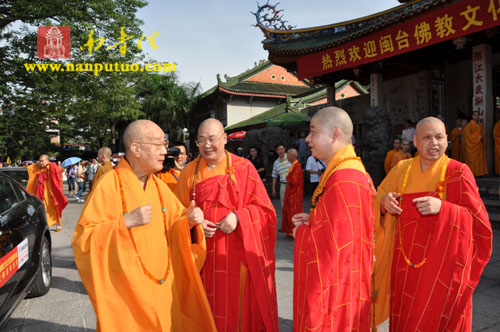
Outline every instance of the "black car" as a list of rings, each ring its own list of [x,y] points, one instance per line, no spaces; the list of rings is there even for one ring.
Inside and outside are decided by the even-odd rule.
[[[2,167],[1,169],[0,167],[0,172],[2,172],[10,176],[25,188],[26,188],[27,184],[28,184],[29,176],[26,167]]]
[[[4,325],[17,306],[26,296],[33,297],[44,295],[49,291],[52,278],[51,238],[46,219],[46,215],[43,203],[36,197],[27,193],[20,184],[5,174],[11,172],[3,172],[9,168],[0,168],[0,328]]]

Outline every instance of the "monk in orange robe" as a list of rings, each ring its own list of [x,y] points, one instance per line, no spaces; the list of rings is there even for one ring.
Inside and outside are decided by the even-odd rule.
[[[395,166],[402,160],[407,159],[412,157],[411,153],[409,151],[410,145],[409,141],[405,140],[402,140],[401,146],[402,148],[394,153],[393,152],[391,163],[391,169]]]
[[[389,318],[390,331],[471,331],[472,294],[479,281],[481,274],[491,255],[492,245],[492,232],[487,212],[481,199],[472,173],[467,166],[446,156],[447,140],[444,124],[438,118],[428,117],[418,122],[414,141],[420,153],[418,157],[399,163],[389,174],[379,186],[375,202],[375,211],[378,218],[384,213],[383,223],[376,222],[375,262],[373,291],[374,297],[374,326]]]
[[[112,152],[110,148],[108,147],[101,147],[98,151],[98,161],[101,165],[98,168],[96,174],[95,174],[93,179],[93,183],[96,184],[98,179],[100,178],[106,173],[112,170],[113,166],[111,162]]]
[[[211,118],[202,122],[198,130],[197,144],[201,155],[183,168],[175,193],[186,207],[193,198],[204,213],[203,229],[207,240],[207,258],[201,274],[218,332],[231,332],[278,331],[278,317],[275,275],[276,214],[264,186],[255,168],[250,161],[227,152],[224,148],[228,140],[222,125],[218,120]]]
[[[97,317],[97,331],[216,331],[215,326],[199,274],[205,255],[204,238],[200,223],[204,220],[202,211],[192,203],[187,211],[163,182],[153,174],[161,169],[166,152],[163,131],[155,123],[148,120],[139,120],[130,124],[126,129],[123,137],[126,153],[114,170],[108,172],[103,176],[89,195],[74,233],[73,244],[75,261]]]
[[[399,151],[401,150],[401,141],[399,138],[395,138],[393,142],[393,149],[388,152],[385,159],[384,164],[384,168],[386,172],[386,174],[388,174],[392,167],[392,163],[393,155]]]
[[[500,121],[499,121],[495,124],[493,132],[493,136],[495,144],[495,172],[496,174],[500,174]]]
[[[328,166],[320,178],[320,182],[313,195],[310,215],[305,213],[297,214],[292,219],[295,225],[293,317],[294,331],[369,331],[371,322],[371,294],[370,283],[373,266],[373,233],[374,221],[373,198],[376,193],[369,176],[351,144],[353,126],[348,114],[340,108],[328,107],[317,112],[310,121],[310,135],[306,138],[313,156],[326,162]]]
[[[56,231],[62,230],[61,221],[62,212],[68,203],[67,199],[63,193],[61,173],[61,169],[56,163],[50,162],[48,156],[45,154],[39,157],[39,162],[28,166],[29,181],[26,188],[29,193],[38,197],[44,204],[47,220],[49,227],[56,225]]]
[[[282,223],[280,231],[290,236],[292,236],[294,225],[291,219],[295,214],[303,212],[303,196],[304,180],[302,168],[297,159],[299,153],[294,149],[289,149],[286,154],[288,161],[293,165],[288,169],[287,182],[287,187],[285,192],[284,203],[282,211]]]
[[[179,154],[173,157],[174,163],[174,167],[164,171],[158,173],[157,175],[161,180],[167,184],[173,192],[178,182],[181,171],[186,161],[187,156],[186,149],[186,145],[182,142],[174,142],[172,145],[173,148],[179,149]]]
[[[462,142],[463,130],[462,124],[462,120],[461,118],[457,118],[457,126],[451,131],[450,135],[450,139],[452,144],[451,149],[451,157],[456,160],[461,162],[465,162],[464,161]]]
[[[486,147],[485,132],[483,126],[479,122],[479,116],[478,112],[473,112],[472,119],[467,125],[464,130],[463,137],[463,142],[465,149],[465,163],[468,165],[474,176],[480,176],[487,175],[488,171],[486,161]]]

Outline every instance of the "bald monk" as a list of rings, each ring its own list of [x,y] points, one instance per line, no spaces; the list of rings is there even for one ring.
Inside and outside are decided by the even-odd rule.
[[[112,152],[110,148],[108,147],[101,147],[98,151],[98,161],[101,165],[99,166],[97,171],[95,175],[94,174],[93,184],[97,183],[97,180],[103,176],[106,173],[112,170],[113,166],[111,162]]]
[[[393,142],[393,149],[388,152],[385,159],[384,164],[384,168],[386,172],[386,174],[388,174],[392,167],[392,161],[394,154],[401,150],[401,141],[399,138],[395,138]]]
[[[391,165],[391,170],[398,163],[402,160],[407,159],[412,157],[411,153],[409,153],[410,145],[409,141],[405,140],[401,140],[401,149],[395,152],[392,156]]]
[[[495,146],[495,174],[500,174],[500,121],[497,121],[497,122],[494,127],[493,131],[493,135]]]
[[[28,170],[29,180],[26,188],[29,193],[38,197],[44,204],[47,220],[49,227],[56,225],[56,231],[58,232],[62,230],[61,221],[62,212],[68,203],[67,199],[63,193],[61,173],[60,167],[55,163],[49,161],[48,155],[44,154],[39,157],[39,162],[28,166]]]
[[[450,136],[450,140],[452,145],[451,148],[451,157],[456,160],[462,162],[464,161],[462,142],[463,133],[462,120],[461,118],[457,118],[456,123],[456,127],[451,131]]]
[[[377,219],[376,226],[374,284],[375,326],[389,318],[391,331],[471,331],[472,294],[479,281],[482,272],[491,255],[492,245],[492,232],[487,212],[479,195],[474,177],[467,165],[446,157],[447,137],[444,124],[438,118],[428,117],[417,123],[414,141],[420,153],[418,157],[401,162],[391,171],[378,188],[375,204],[377,218],[385,214],[384,218]]]
[[[218,332],[249,331],[278,331],[278,316],[275,277],[276,214],[265,188],[255,168],[250,161],[225,151],[227,136],[222,125],[218,120],[212,118],[203,121],[198,129],[197,144],[201,155],[183,168],[175,193],[186,207],[193,198],[204,213],[203,229],[207,240],[207,258],[201,274]]]
[[[481,123],[479,123],[479,116],[478,112],[473,112],[472,119],[467,125],[464,130],[463,137],[463,142],[465,150],[465,163],[468,165],[474,176],[480,176],[487,175],[488,173],[486,161],[486,147],[485,132]]]
[[[173,157],[174,163],[174,167],[158,173],[157,175],[161,180],[167,184],[173,192],[179,180],[180,173],[183,168],[186,161],[187,156],[186,149],[186,145],[182,142],[174,142],[172,145],[173,148],[177,148],[180,152],[177,156]]]
[[[287,234],[288,236],[292,236],[294,225],[291,219],[295,214],[303,212],[303,197],[304,179],[301,165],[298,161],[298,153],[296,149],[289,149],[286,154],[287,158],[291,165],[288,171],[288,175],[286,176],[287,184],[285,192],[284,203],[282,211],[282,223],[280,231]]]
[[[88,197],[73,237],[73,244],[75,261],[97,317],[97,331],[216,331],[215,326],[199,274],[205,254],[203,233],[200,224],[204,220],[202,211],[192,203],[187,211],[163,182],[154,175],[162,166],[166,151],[161,128],[149,120],[139,120],[129,124],[124,133],[125,155],[115,169],[104,174]]]
[[[313,195],[310,214],[302,213],[295,215],[292,220],[295,226],[293,317],[294,331],[366,331],[370,330],[371,314],[371,298],[370,283],[373,265],[373,229],[374,221],[373,198],[375,191],[369,176],[351,144],[353,126],[348,114],[344,110],[334,107],[320,109],[313,117],[310,124],[310,133],[306,138],[313,156],[326,162],[328,166],[320,178],[320,182]]]

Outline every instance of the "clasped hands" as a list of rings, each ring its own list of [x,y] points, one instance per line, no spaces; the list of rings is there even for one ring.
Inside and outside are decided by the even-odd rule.
[[[130,212],[124,215],[124,220],[125,226],[129,229],[135,227],[146,225],[151,221],[152,215],[152,208],[150,203],[144,206],[140,206]],[[192,200],[187,210],[187,215],[188,221],[190,228],[191,228],[199,224],[203,224],[205,220],[203,211],[198,207],[196,207],[194,199]]]
[[[441,208],[442,202],[441,200],[435,197],[429,196],[424,196],[417,198],[413,199],[413,203],[416,203],[416,207],[421,215],[427,215],[438,214]],[[398,201],[401,196],[399,193],[391,192],[384,195],[381,200],[381,208],[382,212],[387,212],[394,215],[398,215],[402,213],[402,210],[399,206]]]

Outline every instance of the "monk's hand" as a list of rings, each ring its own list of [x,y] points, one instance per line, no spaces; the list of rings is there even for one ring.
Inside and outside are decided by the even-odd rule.
[[[306,213],[298,213],[300,214],[295,214],[291,219],[295,226],[292,231],[292,234],[295,239],[296,230],[302,225],[309,225],[309,223],[310,215]]]
[[[205,219],[202,223],[202,227],[206,238],[212,238],[215,233],[217,229],[217,225],[214,223],[210,221]]]
[[[441,208],[442,202],[441,200],[435,197],[429,196],[423,196],[425,197],[421,197],[413,199],[413,203],[416,203],[417,210],[418,210],[420,214],[425,215],[439,214]]]
[[[147,224],[151,221],[152,215],[152,208],[150,204],[141,206],[124,215],[124,220],[125,226],[129,229],[135,227],[142,226]]]
[[[295,226],[296,227],[297,227],[304,224],[307,225],[309,224],[310,215],[306,213],[298,213],[293,216],[292,219],[291,219]]]
[[[402,213],[402,209],[401,209],[398,204],[398,200],[400,197],[400,193],[391,192],[384,195],[381,200],[381,209],[384,213],[387,212],[394,215],[398,215]]]
[[[233,232],[236,228],[238,223],[238,217],[234,212],[230,212],[226,217],[217,224],[217,227],[223,232],[227,234],[229,234]]]
[[[275,198],[276,198],[276,194],[277,195],[275,190],[273,187],[272,193],[272,197]]]
[[[204,220],[204,214],[202,210],[198,207],[196,207],[195,202],[196,201],[192,200],[187,210],[187,214],[188,220],[190,227],[191,228],[199,224],[202,224]]]

